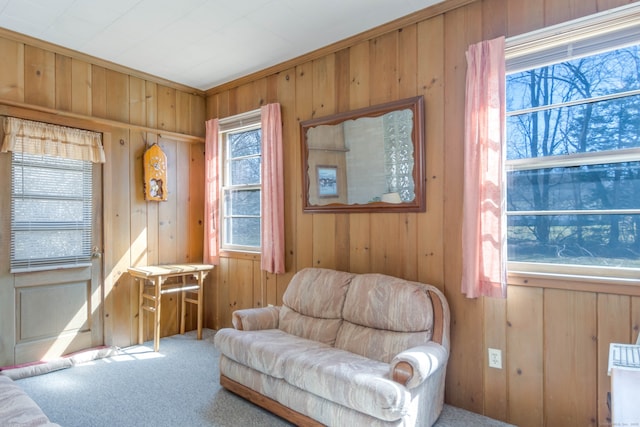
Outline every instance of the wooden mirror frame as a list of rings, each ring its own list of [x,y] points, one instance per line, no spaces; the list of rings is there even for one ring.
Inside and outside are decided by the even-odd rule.
[[[301,141],[303,192],[303,212],[310,213],[387,212],[422,212],[426,210],[425,155],[424,120],[424,103],[423,96],[417,96],[383,104],[309,120],[302,121],[300,125]],[[378,201],[360,204],[333,203],[321,205],[314,205],[310,203],[309,151],[309,146],[307,138],[308,130],[317,126],[326,125],[335,125],[349,120],[353,120],[364,117],[378,117],[390,112],[409,109],[413,112],[413,125],[411,135],[413,146],[414,163],[412,177],[413,175],[415,197],[413,201],[400,203],[389,203]]]

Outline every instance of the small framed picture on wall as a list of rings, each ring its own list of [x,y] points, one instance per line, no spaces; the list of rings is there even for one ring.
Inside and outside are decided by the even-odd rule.
[[[337,172],[337,166],[318,165],[316,169],[317,171],[317,179],[318,197],[338,197]]]

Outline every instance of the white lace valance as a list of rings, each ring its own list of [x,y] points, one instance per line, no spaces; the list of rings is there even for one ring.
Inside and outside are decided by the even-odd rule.
[[[89,131],[10,117],[4,117],[4,137],[1,152],[20,152],[37,155],[45,155],[70,159],[89,161],[96,163],[105,163],[105,156],[101,140],[101,134]]]

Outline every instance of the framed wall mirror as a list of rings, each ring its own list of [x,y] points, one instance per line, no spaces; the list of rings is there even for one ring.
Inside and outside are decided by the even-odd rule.
[[[388,103],[301,122],[303,193],[303,211],[311,213],[333,212],[417,212],[425,210],[424,102],[422,95]]]

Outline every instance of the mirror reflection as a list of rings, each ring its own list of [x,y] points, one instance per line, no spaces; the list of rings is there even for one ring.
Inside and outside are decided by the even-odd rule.
[[[423,210],[424,204],[419,200],[423,187],[419,181],[423,175],[421,108],[421,98],[417,97],[390,104],[302,123],[302,134],[306,157],[303,161],[306,187],[305,211],[340,210],[352,208],[362,210],[385,210],[389,208]]]

